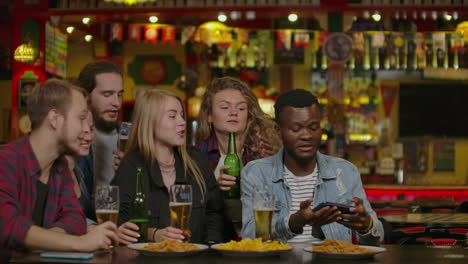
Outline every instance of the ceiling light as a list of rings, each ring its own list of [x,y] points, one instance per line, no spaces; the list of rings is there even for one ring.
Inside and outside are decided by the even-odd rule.
[[[436,20],[437,18],[437,12],[436,11],[432,11],[431,16],[433,20]]]
[[[227,16],[223,13],[220,13],[218,16],[218,21],[223,22],[225,22],[227,20]]]
[[[377,22],[381,20],[381,15],[377,12],[375,12],[372,16],[373,20]]]
[[[395,15],[395,19],[399,20],[400,16],[399,12],[396,12]]]
[[[452,16],[454,20],[458,20],[459,17],[458,12],[454,11],[456,12],[453,12],[453,16]]]
[[[90,18],[89,17],[85,17],[82,19],[82,23],[84,24],[88,24],[90,22]]]
[[[288,15],[288,19],[290,22],[294,22],[297,21],[298,17],[298,15],[294,13],[292,13]]]
[[[66,30],[68,34],[72,34],[75,28],[72,26],[68,26],[66,29]]]
[[[370,15],[369,11],[364,11],[363,16],[365,19],[369,19]]]
[[[424,21],[427,17],[427,15],[425,11],[424,10],[421,14],[421,17]]]
[[[254,20],[256,18],[256,14],[255,11],[247,11],[246,14],[246,19],[249,20]]]
[[[85,35],[84,38],[86,42],[90,42],[93,38],[93,36],[88,34],[89,35]]]
[[[452,18],[453,17],[446,12],[444,12],[444,16],[445,20],[450,21]]]
[[[149,20],[151,23],[155,23],[159,21],[157,20],[159,20],[157,16],[151,16],[150,15]]]
[[[241,13],[237,11],[233,11],[231,12],[230,13],[230,17],[232,20],[236,20],[240,18],[241,17]]]

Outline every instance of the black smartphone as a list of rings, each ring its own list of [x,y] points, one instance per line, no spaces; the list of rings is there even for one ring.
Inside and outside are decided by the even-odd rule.
[[[337,207],[339,211],[344,214],[349,214],[351,213],[349,209],[353,207],[350,205],[343,204],[330,202],[322,202],[313,209],[313,211],[317,211],[327,206],[332,207]]]

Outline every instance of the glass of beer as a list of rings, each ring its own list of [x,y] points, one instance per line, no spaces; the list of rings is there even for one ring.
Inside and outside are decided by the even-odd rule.
[[[95,196],[95,207],[98,224],[101,224],[107,221],[110,221],[117,224],[118,215],[119,209],[119,186],[101,185],[97,186]]]
[[[182,230],[184,237],[184,241],[187,241],[190,236],[189,226],[191,214],[192,202],[192,190],[191,185],[182,185],[176,184],[171,186],[169,194],[170,196],[170,200],[169,207],[170,205],[171,222],[171,226]]]
[[[252,199],[256,229],[256,237],[261,238],[265,241],[271,240],[271,229],[272,217],[275,206],[275,202],[273,190],[271,186],[254,186],[253,191]]]
[[[118,149],[123,152],[125,152],[126,146],[129,136],[132,124],[129,122],[121,122],[118,131]]]

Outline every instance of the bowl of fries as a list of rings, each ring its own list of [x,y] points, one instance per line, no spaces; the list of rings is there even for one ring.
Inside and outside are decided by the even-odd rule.
[[[231,241],[227,243],[219,244],[212,245],[211,248],[222,253],[222,254],[227,256],[242,257],[258,257],[275,256],[281,253],[291,251],[292,247],[288,244],[284,244],[278,241],[264,241],[260,238],[254,239],[246,238],[239,241]]]
[[[317,256],[329,258],[346,259],[362,259],[372,257],[377,254],[386,251],[386,249],[381,247],[355,245],[351,243],[345,241],[333,240],[327,240],[319,245],[314,245],[304,248],[304,250],[311,253],[315,253]]]
[[[180,242],[172,240],[166,240],[159,243],[138,243],[127,245],[131,248],[140,252],[141,254],[151,256],[177,257],[182,256],[189,256],[194,255],[204,250],[208,249],[208,246],[204,245],[185,242]]]

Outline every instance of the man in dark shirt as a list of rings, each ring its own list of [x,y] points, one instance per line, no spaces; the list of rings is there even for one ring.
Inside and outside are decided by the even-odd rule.
[[[101,248],[108,248],[112,241],[116,241],[116,226],[109,222],[102,225],[85,234],[86,230],[85,218],[73,189],[73,182],[64,155],[77,153],[80,147],[79,135],[90,129],[89,125],[86,121],[88,110],[85,91],[80,88],[63,81],[52,79],[35,88],[28,100],[28,114],[31,120],[32,130],[29,135],[3,146],[0,151],[0,251],[25,248],[51,250],[76,251],[92,251]]]

